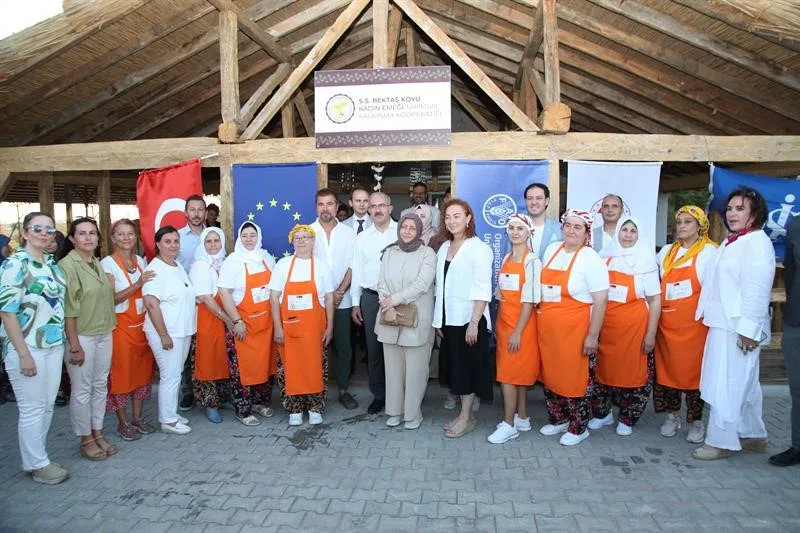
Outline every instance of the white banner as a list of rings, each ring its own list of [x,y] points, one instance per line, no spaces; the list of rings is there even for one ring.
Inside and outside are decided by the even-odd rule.
[[[567,207],[585,210],[594,215],[595,227],[602,226],[602,217],[599,212],[603,198],[609,194],[615,194],[623,199],[623,214],[636,216],[644,227],[640,229],[640,234],[646,238],[651,246],[656,245],[656,233],[658,193],[662,162],[647,162],[631,163],[609,162],[568,161]]]

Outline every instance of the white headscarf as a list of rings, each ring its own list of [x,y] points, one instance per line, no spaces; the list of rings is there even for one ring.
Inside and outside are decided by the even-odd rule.
[[[266,251],[262,249],[262,235],[261,228],[253,222],[248,221],[243,223],[240,226],[237,233],[237,238],[233,252],[230,257],[240,260],[243,263],[261,263],[264,259]],[[242,242],[241,237],[243,229],[247,225],[252,225],[255,229],[257,233],[257,241],[255,247],[251,250],[247,249]]]
[[[604,248],[600,253],[601,257],[608,258],[622,258],[629,270],[634,274],[639,275],[657,271],[658,267],[654,250],[647,241],[642,232],[643,227],[638,219],[632,216],[624,216],[618,221],[612,244]],[[624,248],[621,244],[619,239],[621,230],[623,225],[628,222],[632,222],[637,228],[639,237],[637,241],[632,247]]]
[[[195,263],[202,262],[206,264],[218,272],[226,256],[225,245],[226,240],[223,232],[220,228],[214,227],[207,227],[201,232],[199,245],[195,248]],[[208,254],[205,249],[205,240],[210,233],[217,233],[221,241],[221,248],[219,252],[213,255]]]

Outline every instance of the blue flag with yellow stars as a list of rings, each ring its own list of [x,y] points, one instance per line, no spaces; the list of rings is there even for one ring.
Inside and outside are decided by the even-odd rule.
[[[258,224],[262,231],[262,246],[278,259],[292,254],[293,250],[288,241],[288,233],[296,223],[311,224],[316,218],[315,195],[317,188],[316,163],[299,163],[297,164],[233,164],[234,231],[238,231],[239,226],[244,222],[249,220]]]

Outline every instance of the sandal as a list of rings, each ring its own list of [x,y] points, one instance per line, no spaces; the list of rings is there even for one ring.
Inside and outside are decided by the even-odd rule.
[[[117,430],[119,436],[125,441],[133,441],[137,440],[141,438],[141,434],[130,424],[119,424]]]
[[[98,445],[96,443],[94,438],[81,442],[79,450],[81,456],[89,460],[94,461],[101,461],[106,459],[107,455],[105,451]],[[97,452],[90,452],[86,451],[85,446],[94,444],[97,449]]]
[[[477,424],[476,418],[471,418],[465,426],[463,430],[457,432],[452,430],[452,428],[448,429],[445,433],[445,437],[453,439],[461,437],[467,433],[472,431],[476,428]]]
[[[262,423],[254,416],[250,415],[246,417],[241,417],[236,414],[236,419],[240,421],[243,425],[248,426],[257,426]]]
[[[154,433],[156,429],[151,426],[143,419],[136,420],[132,420],[130,424],[133,428],[141,434],[145,435]]]
[[[95,436],[95,441],[100,448],[104,451],[107,457],[110,457],[118,453],[117,447],[110,443],[106,440],[104,434],[100,433],[101,434]]]
[[[264,405],[254,405],[252,408],[253,412],[265,418],[273,417],[274,413],[271,408]]]

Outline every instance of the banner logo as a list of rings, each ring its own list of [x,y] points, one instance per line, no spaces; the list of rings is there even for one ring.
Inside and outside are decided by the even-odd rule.
[[[795,196],[794,194],[787,194],[784,198],[785,203],[781,203],[779,208],[770,211],[768,217],[764,230],[774,243],[779,238],[786,236],[787,227],[792,217],[800,215],[800,211],[797,212],[793,211]]]
[[[489,197],[483,205],[482,212],[483,217],[486,223],[494,228],[504,229],[509,218],[517,212],[517,207],[515,201],[509,196],[505,194],[496,194]]]
[[[333,122],[339,124],[346,123],[353,117],[355,110],[355,106],[353,101],[349,96],[342,94],[336,94],[329,99],[326,105],[326,116]]]

